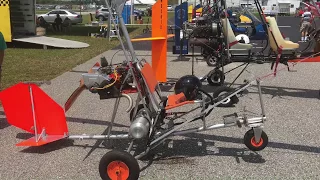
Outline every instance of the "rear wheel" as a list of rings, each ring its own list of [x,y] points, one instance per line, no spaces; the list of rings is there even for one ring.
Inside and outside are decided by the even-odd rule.
[[[98,17],[99,21],[104,21],[106,19],[102,16],[100,16]]]
[[[136,159],[130,154],[128,152],[113,150],[104,155],[101,159],[100,161],[99,168],[100,177],[104,180],[115,180],[113,179],[122,180],[137,180],[139,177],[140,172],[140,168],[138,163]]]
[[[218,87],[213,93],[213,97],[216,98],[223,95],[224,94],[229,93],[233,91],[233,89],[226,86],[220,86],[222,87]],[[230,107],[234,104],[238,103],[239,101],[238,97],[235,95],[233,96],[229,98],[228,98],[220,104],[219,103],[218,107]]]

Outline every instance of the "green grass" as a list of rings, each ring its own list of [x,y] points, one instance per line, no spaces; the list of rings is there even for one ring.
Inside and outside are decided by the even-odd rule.
[[[50,80],[60,75],[65,72],[69,71],[76,66],[83,63],[96,56],[119,45],[119,41],[115,39],[109,42],[104,38],[93,38],[86,35],[90,32],[99,32],[99,28],[79,26],[74,26],[72,30],[73,34],[53,33],[49,31],[47,36],[60,38],[79,41],[90,44],[90,47],[83,49],[49,49],[45,50],[38,48],[8,48],[5,52],[5,57],[3,65],[2,80],[2,89],[9,87],[21,81],[37,81]],[[131,27],[127,29],[130,31],[130,36],[134,37],[142,33],[142,27]]]
[[[50,49],[44,50],[38,47],[17,47],[13,48],[9,43],[9,47],[5,52],[5,59],[3,64],[2,79],[2,89],[4,89],[22,81],[37,81],[50,80],[70,70],[76,66],[83,63],[96,56],[119,45],[119,41],[115,39],[109,42],[104,38],[93,38],[89,36],[89,33],[98,33],[101,27],[87,27],[83,25],[89,23],[90,19],[90,15],[83,15],[83,23],[78,25],[74,25],[70,33],[54,33],[49,29],[47,32],[47,36],[78,41],[88,43],[90,46],[84,49]],[[127,28],[131,38],[143,33],[142,30],[146,26],[131,26]],[[147,23],[147,19],[149,18],[151,24],[151,17],[144,17],[144,23]],[[168,18],[172,17],[174,13],[169,13]]]

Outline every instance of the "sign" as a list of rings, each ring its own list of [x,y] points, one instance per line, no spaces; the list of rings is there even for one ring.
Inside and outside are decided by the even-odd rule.
[[[188,40],[184,39],[182,41],[181,37],[180,39],[182,30],[181,24],[184,22],[188,21],[188,6],[187,2],[185,2],[175,8],[175,44],[173,47],[173,54],[180,54],[180,50],[181,42],[183,46],[181,54],[188,54]]]

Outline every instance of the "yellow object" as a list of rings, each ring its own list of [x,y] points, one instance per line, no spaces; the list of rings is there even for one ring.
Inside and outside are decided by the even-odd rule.
[[[193,5],[189,5],[191,6],[188,6],[188,21],[191,22],[192,22],[192,17]]]
[[[10,19],[10,13],[9,4],[9,0],[0,0],[0,30],[2,33],[6,42],[12,42],[11,24]]]
[[[240,17],[241,23],[252,23],[251,19],[246,16],[242,15]]]
[[[191,22],[192,22],[193,17],[192,19],[193,8],[193,5],[190,5],[188,8],[188,21]],[[198,8],[196,11],[197,15],[199,12],[201,15],[202,11],[202,8]]]

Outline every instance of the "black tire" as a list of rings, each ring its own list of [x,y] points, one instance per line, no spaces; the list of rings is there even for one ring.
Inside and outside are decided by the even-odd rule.
[[[104,21],[106,19],[102,16],[100,16],[98,17],[99,21]]]
[[[140,168],[138,163],[136,159],[129,153],[124,151],[112,150],[105,154],[101,159],[99,165],[99,169],[100,177],[104,180],[111,180],[113,176],[111,175],[116,176],[117,173],[123,175],[120,179],[127,180],[136,180],[139,178],[140,172]],[[112,171],[112,170],[111,166],[114,165],[120,166],[123,171],[121,172]],[[125,176],[127,177],[122,177]]]
[[[139,104],[137,108],[137,113],[142,109],[144,108],[143,104]],[[130,116],[128,117],[130,117],[130,121],[132,121],[134,111],[134,107],[130,112]]]
[[[257,144],[255,141],[254,135],[254,131],[255,130],[251,129],[245,133],[244,138],[244,143],[247,147],[249,149],[253,151],[260,151],[264,149],[267,146],[268,142],[268,137],[267,135],[263,130],[261,135],[260,142]]]
[[[217,57],[216,57],[212,55],[208,55],[206,58],[206,62],[208,66],[215,67],[217,63],[217,59],[218,61]]]
[[[213,95],[214,98],[216,98],[222,95],[222,94],[232,92],[233,90],[232,88],[225,86],[221,86],[214,90]],[[220,107],[230,107],[234,104],[238,103],[239,101],[238,97],[235,95],[233,96],[217,106]]]
[[[220,86],[224,84],[225,76],[222,71],[218,69],[214,69],[207,78],[207,80],[209,84],[209,85],[216,86]]]

